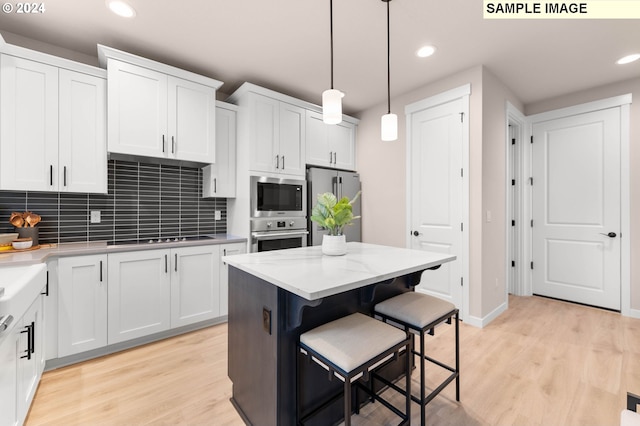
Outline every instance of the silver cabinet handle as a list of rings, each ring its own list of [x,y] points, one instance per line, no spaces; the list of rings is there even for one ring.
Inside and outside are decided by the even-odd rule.
[[[282,168],[284,171],[285,167],[285,157],[283,154],[282,159]]]
[[[168,255],[165,254],[165,273],[168,273]]]
[[[7,315],[9,316],[4,316],[0,318],[0,333],[8,329],[9,325],[10,326],[13,321],[14,317],[11,315]]]
[[[333,152],[330,152],[330,164],[334,163],[333,162]]]
[[[175,153],[175,140],[174,136],[171,137],[172,141],[172,154]]]
[[[174,269],[176,273],[178,270],[178,260],[177,253],[175,253],[175,262]]]
[[[100,282],[103,282],[103,261],[100,261],[99,264],[100,264],[99,279]]]
[[[217,178],[214,178],[214,193],[217,193]]]
[[[50,186],[53,186],[53,165],[50,165]]]
[[[333,164],[336,165],[337,163],[337,152],[334,152],[334,159]]]
[[[67,168],[65,165],[63,168],[63,186],[67,187]]]
[[[281,156],[277,155],[276,156],[276,169],[279,169],[279,157]]]
[[[165,150],[165,136],[163,133],[162,138],[162,151],[164,154]]]

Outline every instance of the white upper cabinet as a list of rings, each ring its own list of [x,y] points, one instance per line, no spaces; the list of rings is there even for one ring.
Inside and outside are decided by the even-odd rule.
[[[305,123],[305,109],[262,95],[251,93],[249,98],[250,132],[251,136],[249,143],[250,171],[271,173],[303,177],[305,173],[304,153]]]
[[[216,109],[216,163],[206,166],[203,170],[203,197],[219,197],[232,198],[236,196],[236,121],[237,107],[233,105],[218,102]]]
[[[355,170],[355,141],[356,125],[352,123],[345,121],[335,125],[328,125],[323,122],[321,113],[310,111],[306,111],[306,160],[307,164],[349,170]]]
[[[116,60],[110,60],[108,67],[108,146],[109,152],[155,157],[167,157],[169,152],[167,148],[167,76],[164,74]]]
[[[99,193],[107,193],[106,112],[106,79],[62,69],[59,73],[59,148],[58,187],[60,191]]]
[[[6,190],[47,191],[58,189],[58,68],[29,60],[1,54],[0,61],[0,188]]]
[[[45,64],[41,62],[3,54],[0,58],[1,67],[0,78],[0,190],[57,191],[107,193],[105,105],[106,97],[106,86],[104,78]]]
[[[210,164],[215,162],[215,116],[215,106],[216,90],[223,84],[219,81],[103,46],[98,46],[99,59],[102,66],[106,66],[108,74],[108,151],[112,153],[168,159]]]

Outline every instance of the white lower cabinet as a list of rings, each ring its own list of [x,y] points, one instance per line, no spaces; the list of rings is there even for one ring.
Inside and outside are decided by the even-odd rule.
[[[102,347],[107,345],[107,255],[94,255],[90,256],[64,257],[58,260],[59,291],[58,304],[58,356],[62,357]]]
[[[170,326],[170,250],[147,250],[141,251],[108,254],[108,313],[107,317],[108,325],[108,343],[113,344],[167,330]]]
[[[0,334],[0,426],[17,425],[22,425],[26,417],[40,380],[44,367],[44,334],[43,301],[41,296],[39,295],[21,318],[4,333]]]
[[[228,315],[228,265],[220,259],[220,296],[219,301],[220,309],[219,316],[224,316]],[[246,253],[246,243],[232,243],[221,246],[221,256],[227,256]]]
[[[219,285],[219,272],[220,246],[214,245],[212,246],[201,246],[180,248],[171,250],[171,317],[170,324],[172,328],[178,327],[218,317],[220,292]]]

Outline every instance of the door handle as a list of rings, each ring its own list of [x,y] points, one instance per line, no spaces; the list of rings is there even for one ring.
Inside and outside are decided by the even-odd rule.
[[[599,233],[602,235],[606,236],[610,238],[614,238],[618,235],[614,232],[610,232],[606,234],[604,233]]]
[[[417,237],[418,236],[421,234],[417,231],[415,231],[414,230],[413,235]]]

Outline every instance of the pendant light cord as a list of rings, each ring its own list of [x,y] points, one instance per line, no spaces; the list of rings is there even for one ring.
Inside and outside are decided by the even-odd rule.
[[[388,71],[387,75],[388,97],[388,114],[390,114],[390,57],[390,31],[389,4],[391,0],[381,0],[386,2],[387,8],[387,71]]]
[[[333,48],[334,50],[333,41],[333,0],[330,0],[330,40],[331,48],[330,46],[331,58],[331,89],[334,89],[334,77],[333,73],[334,65],[334,61],[333,57],[334,55]]]

